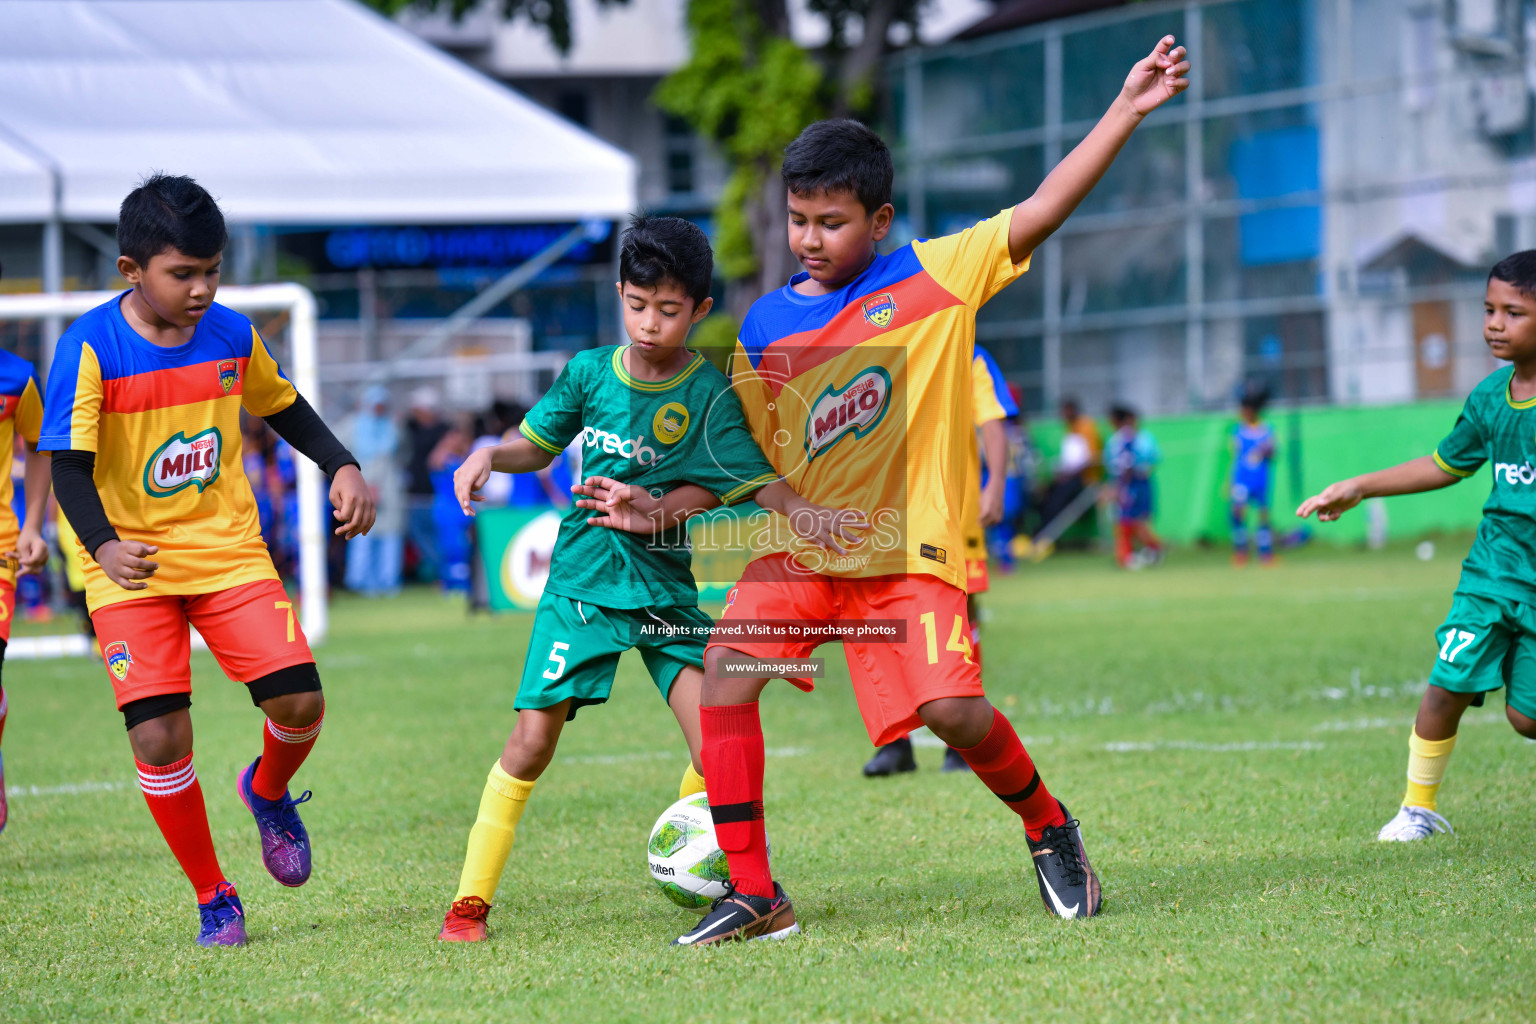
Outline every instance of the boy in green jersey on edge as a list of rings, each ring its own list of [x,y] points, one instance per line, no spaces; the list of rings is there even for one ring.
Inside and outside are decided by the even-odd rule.
[[[788,516],[797,535],[840,552],[865,522],[805,501],[778,478],[753,439],[726,376],[685,345],[689,331],[711,308],[712,253],[702,230],[684,219],[637,217],[621,242],[619,290],[630,344],[577,353],[520,426],[520,437],[472,454],[454,474],[455,494],[467,515],[492,471],[519,473],[541,470],[574,439],[581,438],[584,483],[572,489],[585,497],[563,516],[515,704],[519,717],[498,762],[492,766],[469,841],[459,889],[439,936],[442,941],[480,941],[486,937],[486,919],[528,796],[552,758],[563,726],[582,706],[607,701],[621,653],[634,647],[676,716],[691,755],[679,796],[701,792],[699,703],[704,649],[714,623],[699,610],[684,521],[698,511],[755,497],[761,506]],[[602,500],[619,487],[627,494],[623,502]]]
[[[1379,831],[1380,841],[1410,841],[1453,830],[1436,811],[1436,796],[1447,767],[1462,714],[1469,705],[1481,705],[1487,692],[1505,688],[1507,720],[1521,736],[1536,739],[1536,502],[1536,249],[1509,255],[1491,269],[1485,296],[1484,339],[1495,356],[1514,365],[1491,374],[1471,392],[1454,427],[1432,455],[1334,484],[1302,504],[1296,513],[1304,518],[1316,511],[1320,520],[1332,521],[1365,498],[1423,492],[1458,483],[1490,460],[1494,465],[1492,488],[1447,617],[1436,636],[1438,656],[1411,735],[1406,794],[1397,815]]]

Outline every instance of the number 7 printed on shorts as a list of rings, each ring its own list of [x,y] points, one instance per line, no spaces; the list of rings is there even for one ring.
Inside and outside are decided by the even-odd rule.
[[[1456,656],[1477,640],[1477,634],[1463,630],[1453,629],[1448,630],[1444,643],[1439,653],[1439,659],[1449,663],[1454,663]]]

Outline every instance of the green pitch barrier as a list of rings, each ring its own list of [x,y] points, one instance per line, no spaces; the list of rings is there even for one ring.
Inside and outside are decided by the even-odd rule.
[[[1273,525],[1283,534],[1302,524],[1293,514],[1300,502],[1334,481],[1431,453],[1455,422],[1461,402],[1439,401],[1389,406],[1276,410],[1267,417],[1276,427],[1278,446],[1272,502]],[[1225,542],[1229,534],[1227,497],[1232,458],[1230,438],[1236,415],[1222,413],[1151,418],[1143,422],[1162,449],[1163,461],[1156,472],[1156,528],[1163,537],[1176,543]],[[1389,534],[1395,538],[1475,529],[1490,486],[1486,466],[1463,483],[1434,493],[1389,499],[1387,503]],[[1365,541],[1368,520],[1364,510],[1355,510],[1333,524],[1311,524],[1315,540],[1350,545]],[[1059,451],[1061,425],[1053,419],[1029,425],[1035,443],[1048,458]],[[1101,423],[1106,439],[1110,429]]]

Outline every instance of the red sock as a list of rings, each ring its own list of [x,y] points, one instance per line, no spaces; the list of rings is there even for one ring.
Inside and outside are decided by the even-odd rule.
[[[733,887],[745,894],[772,898],[775,887],[769,869],[763,807],[763,790],[765,751],[757,701],[749,704],[701,707],[702,759],[717,840],[727,855]]]
[[[255,794],[267,800],[279,800],[287,790],[289,782],[310,753],[324,721],[324,705],[322,697],[321,715],[313,722],[302,727],[285,727],[267,719],[264,735],[263,753],[251,780],[251,787]]]
[[[4,727],[8,710],[8,699],[3,686],[0,686],[0,738],[3,738]]]
[[[194,887],[200,904],[211,900],[224,877],[217,860],[208,824],[202,791],[194,771],[192,753],[167,766],[152,766],[136,761],[140,785],[151,813],[171,850]]]
[[[957,750],[985,785],[1022,818],[1029,837],[1038,840],[1044,827],[1062,825],[1066,820],[1058,802],[1049,792],[1008,719],[995,708],[993,724],[984,740],[975,747]]]
[[[1127,565],[1134,551],[1133,534],[1133,525],[1128,522],[1119,522],[1116,528],[1116,554],[1117,560],[1122,566]]]

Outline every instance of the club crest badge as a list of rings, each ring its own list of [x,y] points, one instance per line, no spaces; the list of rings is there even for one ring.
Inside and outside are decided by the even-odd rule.
[[[132,662],[132,658],[127,644],[121,640],[107,645],[103,648],[103,656],[109,669],[115,678],[120,682],[125,680]]]
[[[866,321],[877,328],[884,329],[889,327],[898,308],[891,293],[885,292],[863,301],[862,308],[863,317]]]
[[[240,381],[237,359],[221,360],[217,365],[219,380],[225,394],[229,394]]]
[[[689,411],[681,403],[669,402],[658,409],[653,418],[653,434],[660,443],[670,445],[680,440],[688,430],[690,419]]]

